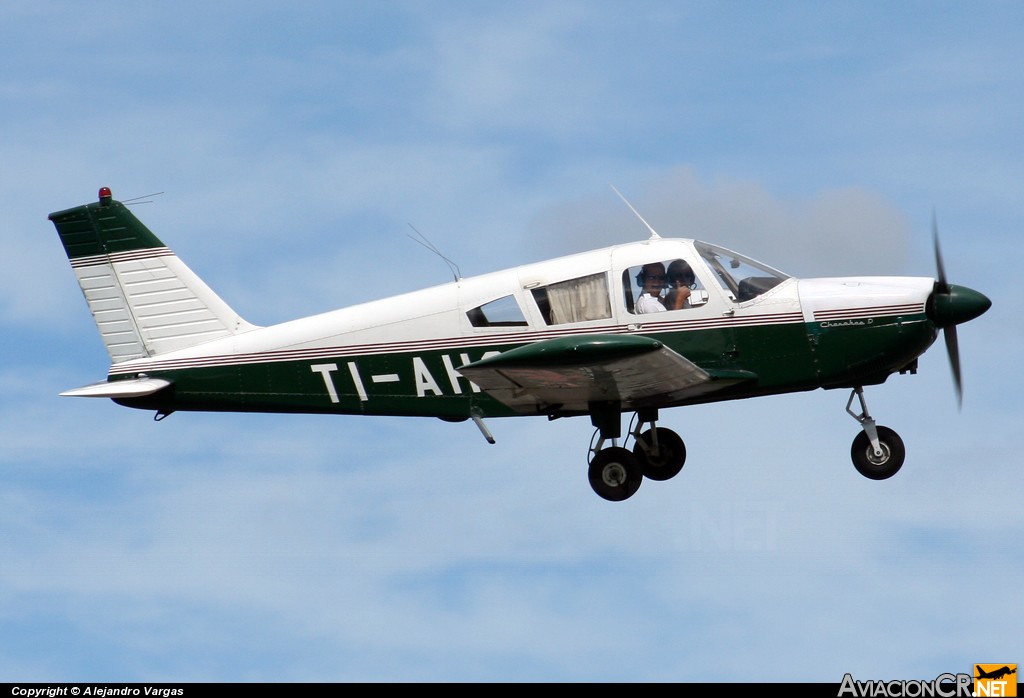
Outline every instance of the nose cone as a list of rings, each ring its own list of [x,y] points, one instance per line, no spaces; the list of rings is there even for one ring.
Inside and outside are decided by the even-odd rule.
[[[932,294],[928,306],[928,315],[935,325],[941,328],[953,326],[967,322],[985,313],[991,307],[991,300],[983,294],[967,287],[949,284],[947,291],[943,292],[937,288]]]

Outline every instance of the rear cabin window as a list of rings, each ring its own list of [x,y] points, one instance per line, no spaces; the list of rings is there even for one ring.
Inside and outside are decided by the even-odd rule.
[[[467,311],[467,316],[473,327],[495,327],[526,326],[528,323],[519,305],[512,295],[508,295]]]
[[[532,293],[543,318],[548,325],[580,322],[611,318],[611,310],[607,278],[606,273],[598,273],[533,289]]]

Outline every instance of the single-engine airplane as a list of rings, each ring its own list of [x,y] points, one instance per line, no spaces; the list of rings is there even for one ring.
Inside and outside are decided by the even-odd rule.
[[[532,415],[549,418],[589,416],[596,431],[588,451],[589,481],[597,495],[614,502],[632,497],[644,479],[667,480],[682,470],[687,453],[680,435],[655,423],[664,408],[819,389],[850,389],[846,410],[861,426],[850,451],[857,471],[877,481],[893,476],[902,467],[906,452],[901,437],[869,415],[862,387],[882,383],[893,373],[916,373],[918,359],[943,331],[958,397],[962,394],[956,326],[984,314],[992,302],[978,291],[947,283],[935,232],[937,279],[912,277],[794,278],[735,252],[697,240],[661,238],[648,224],[650,239],[525,265],[266,327],[254,326],[238,315],[103,186],[98,201],[50,214],[112,362],[105,381],[60,393],[71,396],[109,398],[124,406],[153,410],[158,421],[178,410],[428,416],[448,421],[472,420],[489,443],[495,443],[485,418]],[[622,444],[622,415],[634,412]]]

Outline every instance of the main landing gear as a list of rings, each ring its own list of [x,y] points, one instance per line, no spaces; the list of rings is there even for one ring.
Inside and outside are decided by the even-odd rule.
[[[615,408],[604,411],[596,410],[591,415],[599,437],[596,445],[591,445],[588,477],[593,490],[604,499],[611,501],[622,501],[633,495],[639,488],[644,478],[661,481],[667,480],[679,473],[685,463],[686,453],[684,442],[678,434],[669,429],[656,426],[657,409],[638,411],[631,423],[627,439],[632,436],[634,444],[631,450],[615,444],[621,433],[619,410]],[[613,444],[605,449],[604,445],[609,439]],[[643,430],[648,423],[651,428]]]
[[[597,443],[591,444],[588,475],[591,486],[600,497],[610,501],[623,501],[636,493],[645,478],[658,481],[668,480],[680,472],[686,460],[686,449],[682,438],[673,430],[656,426],[658,414],[656,409],[639,410],[631,422],[626,441],[631,437],[634,441],[632,449],[618,446],[617,441],[621,436],[620,413],[617,405],[613,403],[603,409],[592,405],[591,419],[596,429]],[[851,445],[851,459],[860,474],[872,480],[886,480],[900,471],[905,459],[905,449],[902,439],[894,430],[880,425],[869,415],[862,386],[853,389],[846,407],[846,412],[859,423],[862,429]],[[855,398],[860,402],[860,414],[851,409]],[[604,447],[609,440],[612,446]]]
[[[898,472],[904,463],[905,455],[905,448],[902,440],[896,432],[886,426],[877,426],[874,419],[869,416],[862,387],[854,388],[846,407],[846,411],[861,424],[863,431],[857,435],[852,444],[851,455],[854,465],[860,474],[872,480],[882,480],[890,478]],[[850,408],[855,398],[859,399],[861,410],[859,415]]]

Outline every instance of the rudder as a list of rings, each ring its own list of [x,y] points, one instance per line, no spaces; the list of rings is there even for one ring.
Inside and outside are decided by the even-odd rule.
[[[255,328],[237,314],[121,203],[113,200],[109,188],[100,189],[99,201],[50,214],[90,310],[113,363],[151,356],[185,348]]]

